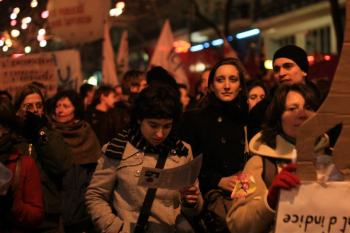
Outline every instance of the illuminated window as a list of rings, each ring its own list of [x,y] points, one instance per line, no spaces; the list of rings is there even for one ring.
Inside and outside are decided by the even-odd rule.
[[[328,26],[320,28],[319,28],[311,30],[310,29],[306,35],[306,51],[309,53],[315,53],[319,52],[324,53],[330,53],[331,51],[330,46],[331,48],[331,44],[330,27]]]

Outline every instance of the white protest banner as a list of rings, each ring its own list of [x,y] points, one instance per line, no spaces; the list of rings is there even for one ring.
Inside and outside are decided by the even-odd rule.
[[[63,40],[70,45],[74,45],[94,41],[103,37],[103,23],[108,14],[111,2],[107,0],[77,0],[73,1],[69,0],[49,0],[47,7],[49,11],[48,24],[53,35]]]
[[[16,58],[0,58],[0,89],[6,90],[13,96],[26,85],[34,81],[40,82],[46,86],[49,93],[54,93],[57,89],[57,79],[56,64],[55,57],[50,53],[44,53],[46,54],[29,55]]]
[[[8,92],[13,96],[26,85],[34,81],[44,84],[47,89],[48,96],[54,95],[58,90],[69,89],[73,89],[78,90],[82,81],[81,67],[80,62],[80,55],[78,51],[74,50],[63,51],[50,53],[42,53],[22,56],[17,58],[0,58],[0,89],[9,91]]]
[[[307,182],[309,183],[304,183],[297,189],[293,189],[289,191],[283,190],[281,193],[277,216],[275,233],[334,233],[339,232],[346,233],[350,233],[350,182],[330,182],[322,185],[315,182]]]
[[[53,56],[54,56],[56,61],[57,77],[57,91],[71,89],[78,91],[82,83],[83,79],[81,65],[80,52],[77,50],[63,50],[61,51],[53,52]]]

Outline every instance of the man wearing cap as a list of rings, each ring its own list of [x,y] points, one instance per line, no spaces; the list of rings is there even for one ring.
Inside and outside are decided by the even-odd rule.
[[[309,65],[306,52],[301,48],[297,46],[293,45],[286,45],[286,46],[279,48],[275,53],[273,57],[273,70],[274,78],[277,84],[276,89],[280,85],[304,84],[311,88],[319,99],[320,94],[315,84],[308,80],[307,77],[309,69]],[[261,101],[251,110],[249,114],[248,125],[248,139],[250,140],[255,134],[259,132],[264,121],[265,112],[270,102],[269,98],[265,98],[265,99]],[[270,91],[273,93],[273,90]]]
[[[305,80],[307,76],[309,65],[306,52],[301,48],[297,46],[293,45],[287,45],[277,50],[274,55],[273,60],[273,67],[274,77],[278,84],[288,84],[288,85],[301,83],[306,84]]]

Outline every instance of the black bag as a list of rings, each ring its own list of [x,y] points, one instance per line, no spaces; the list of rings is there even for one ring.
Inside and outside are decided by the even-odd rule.
[[[206,229],[205,230],[206,232],[215,233],[224,233],[229,232],[226,222],[226,217],[227,213],[232,205],[232,199],[226,194],[224,190],[218,189],[213,189],[208,192],[204,197],[204,207],[202,212],[202,216],[201,218]]]

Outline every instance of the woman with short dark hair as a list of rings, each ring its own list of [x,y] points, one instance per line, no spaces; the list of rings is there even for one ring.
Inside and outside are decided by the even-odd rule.
[[[165,169],[174,168],[184,165],[192,160],[191,147],[177,138],[175,129],[182,111],[182,107],[179,101],[177,89],[167,85],[161,86],[148,86],[136,97],[131,112],[131,119],[130,126],[119,134],[102,148],[102,155],[86,194],[86,201],[90,214],[98,229],[102,232],[134,232],[135,226],[139,230],[144,227],[148,229],[137,232],[191,232],[178,229],[182,216],[180,212],[193,215],[200,211],[202,201],[197,182],[191,186],[181,191],[162,188],[158,188],[145,225],[140,223],[139,217],[144,200],[147,188],[137,185],[142,167],[161,167],[158,162],[163,161]]]
[[[62,186],[63,204],[64,208],[62,212],[66,233],[71,233],[94,232],[90,217],[87,212],[85,205],[85,192],[97,163],[100,150],[100,144],[94,132],[90,126],[83,118],[83,103],[79,95],[73,90],[68,90],[57,93],[53,98],[52,103],[54,109],[51,118],[52,129],[61,134],[71,152],[73,164],[64,177]]]
[[[247,90],[247,100],[249,107],[249,111],[258,103],[264,99],[267,98],[269,98],[269,91],[266,85],[260,80],[255,80],[250,83],[249,84]]]

